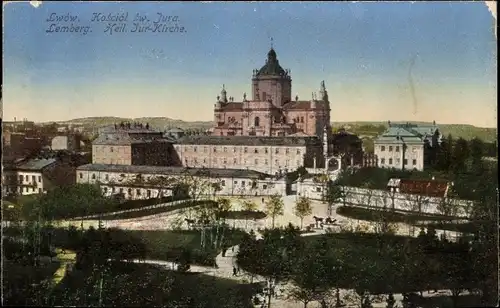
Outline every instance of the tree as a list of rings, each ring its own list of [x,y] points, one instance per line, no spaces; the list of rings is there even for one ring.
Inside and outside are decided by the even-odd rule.
[[[232,205],[231,200],[230,200],[226,198],[220,198],[217,203],[217,205],[215,208],[216,213],[215,213],[217,224],[215,242],[215,248],[221,247],[223,243],[224,236],[225,222],[225,217],[227,217],[227,213],[231,210]],[[220,236],[219,234],[220,231]]]
[[[332,251],[326,237],[321,237],[310,249],[305,250],[303,246],[296,258],[297,261],[292,264],[292,273],[291,278],[295,284],[295,288],[291,290],[290,297],[303,303],[305,308],[309,302],[315,301],[319,301],[323,307],[327,305],[327,300],[330,302],[331,295],[330,290],[333,286],[337,288],[336,305],[341,306],[338,284],[342,273],[346,273],[342,269],[338,256],[332,254]]]
[[[372,185],[370,181],[369,181],[363,184],[364,191],[364,196],[362,199],[363,206],[370,207],[372,206],[372,198],[374,194],[374,191],[370,188]]]
[[[272,218],[272,227],[274,230],[275,224],[275,219],[276,217],[284,214],[284,203],[281,196],[278,194],[274,194],[266,201],[265,206],[265,210],[266,214]]]
[[[454,303],[454,307],[457,307],[458,296],[469,287],[468,283],[472,274],[470,263],[471,256],[468,243],[464,241],[460,241],[459,243],[445,243],[445,252],[442,262],[447,283],[452,293],[452,298]]]
[[[345,200],[343,192],[339,185],[336,185],[333,181],[329,180],[326,187],[325,201],[327,202],[329,211],[329,216],[333,215],[332,214],[332,208],[334,204],[343,201],[345,207]]]
[[[300,218],[301,223],[300,225],[300,229],[304,228],[303,227],[303,219],[307,216],[311,215],[312,213],[311,201],[306,197],[305,196],[301,196],[297,201],[295,207],[294,212],[296,216]]]
[[[472,161],[472,165],[475,166],[480,166],[482,162],[483,156],[485,156],[485,146],[482,140],[476,137],[470,141],[469,146],[470,150],[470,154]]]
[[[442,198],[437,206],[437,210],[438,210],[440,214],[451,217],[453,216],[457,216],[459,212],[460,208],[458,197],[454,192],[451,186],[448,190],[448,195]]]
[[[245,233],[240,243],[238,252],[236,256],[236,262],[240,268],[245,269],[247,273],[252,274],[251,278],[253,283],[253,274],[259,272],[259,266],[261,247],[255,237],[255,233],[251,229],[250,233]]]
[[[395,301],[394,297],[392,293],[390,293],[387,298],[386,302],[387,302],[386,308],[395,308]]]
[[[249,214],[247,215],[245,215],[245,228],[247,228],[248,218],[248,217],[251,213],[252,212],[256,210],[258,206],[253,200],[244,200],[242,206],[243,204],[243,210]]]
[[[475,191],[474,202],[471,214],[472,221],[477,224],[478,228],[474,235],[474,239],[472,243],[472,258],[473,272],[472,279],[476,284],[480,290],[483,305],[490,306],[497,302],[498,298],[497,284],[498,276],[498,254],[497,245],[499,240],[498,235],[498,168],[485,169],[483,173],[478,179]]]
[[[186,249],[183,249],[180,256],[177,260],[177,271],[181,272],[185,272],[189,271],[192,258],[190,250]]]
[[[112,199],[104,197],[99,185],[89,184],[77,184],[72,186],[62,187],[58,187],[41,196],[28,205],[23,208],[24,216],[35,221],[39,218],[49,223],[57,219],[71,218],[110,211],[116,207],[117,203]]]
[[[470,155],[470,151],[468,143],[465,139],[461,138],[459,138],[455,143],[453,148],[452,157],[452,166],[454,173],[461,173],[466,171],[466,161],[467,159]]]
[[[299,261],[294,268],[295,272],[292,275],[296,286],[291,291],[289,295],[292,298],[303,303],[305,308],[307,308],[308,303],[317,299],[318,297],[318,293],[322,291],[325,287],[324,280],[326,269],[322,263],[318,261],[315,255],[308,253],[306,253]]]
[[[186,170],[176,179],[176,183],[185,187],[188,189],[189,195],[193,200],[200,200],[208,195],[213,187],[210,178],[210,172],[207,170],[200,170],[195,173],[192,172],[191,169],[186,168]]]
[[[284,240],[283,230],[277,229],[273,229],[269,230],[264,230],[263,235],[262,246],[259,261],[259,265],[260,273],[267,279],[267,300],[268,308],[271,308],[271,301],[272,297],[275,293],[275,289],[278,284],[289,277],[291,266],[295,260],[289,258],[291,250],[285,243],[290,242],[293,237],[293,232],[289,233],[288,240]],[[297,241],[301,239],[299,234],[295,233]]]

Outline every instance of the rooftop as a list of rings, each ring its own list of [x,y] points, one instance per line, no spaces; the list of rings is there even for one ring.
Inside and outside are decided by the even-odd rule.
[[[284,76],[286,75],[286,71],[281,67],[277,58],[277,54],[272,47],[271,49],[268,53],[268,58],[267,56],[266,64],[257,72],[256,76]]]
[[[163,133],[159,131],[147,129],[116,129],[111,128],[110,130],[106,130],[102,131],[96,139],[91,143],[97,145],[124,145],[161,142],[171,142],[163,137]]]
[[[441,198],[446,197],[448,189],[449,182],[440,180],[420,180],[398,179],[390,179],[387,187],[397,187],[401,193],[410,194],[414,194],[426,196],[431,197],[437,197]]]
[[[212,177],[235,178],[252,178],[256,179],[269,177],[269,175],[259,172],[251,170],[238,169],[202,168],[191,168],[167,166],[150,166],[128,165],[89,164],[88,164],[77,167],[77,171],[92,171],[124,173],[156,174],[163,175],[184,175]]]
[[[420,126],[416,124],[408,123],[399,123],[393,124],[391,123],[385,132],[374,139],[374,143],[396,143],[419,144],[423,144],[426,138],[433,135],[437,132],[440,132],[436,126]]]
[[[14,168],[18,170],[33,171],[40,171],[45,168],[55,163],[56,163],[57,159],[53,158],[48,158],[50,159],[32,159],[24,162],[18,165],[18,166]]]
[[[295,146],[318,145],[322,144],[320,139],[314,136],[299,137],[297,136],[281,136],[271,137],[249,136],[225,136],[203,135],[197,135],[195,136],[184,136],[177,141],[178,144],[207,145],[218,145],[239,146],[243,145],[254,146],[288,146],[292,147]]]

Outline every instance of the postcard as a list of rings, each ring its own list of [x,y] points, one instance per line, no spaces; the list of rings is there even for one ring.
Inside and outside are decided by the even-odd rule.
[[[4,1],[2,116],[2,304],[16,306],[183,307],[488,307],[498,304],[498,178],[496,1],[446,2],[262,2]]]

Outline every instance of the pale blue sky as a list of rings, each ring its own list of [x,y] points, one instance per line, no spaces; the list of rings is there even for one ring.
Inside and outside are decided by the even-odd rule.
[[[321,80],[325,81],[331,99],[332,121],[383,121],[390,120],[429,121],[435,120],[439,123],[463,123],[491,127],[496,126],[496,43],[493,31],[493,20],[484,3],[439,2],[391,3],[231,3],[45,3],[36,9],[26,3],[15,3],[4,6],[4,119],[9,120],[26,117],[36,121],[62,120],[90,116],[122,116],[126,117],[163,116],[188,120],[212,120],[215,100],[223,83],[234,100],[241,100],[243,92],[250,93],[251,71],[264,65],[271,35],[282,67],[291,69],[293,81],[293,95],[298,94],[301,99],[310,99],[312,91],[318,91]],[[186,27],[187,33],[104,33],[105,23],[89,23],[93,13],[110,13],[129,12],[129,30],[134,14],[141,13],[155,19],[157,13],[180,16],[179,26]],[[92,32],[86,35],[65,33],[45,33],[51,23],[46,21],[51,13],[78,15],[80,25],[91,26]],[[413,58],[415,63],[411,71],[415,92],[415,100],[411,94],[409,77],[410,63]]]

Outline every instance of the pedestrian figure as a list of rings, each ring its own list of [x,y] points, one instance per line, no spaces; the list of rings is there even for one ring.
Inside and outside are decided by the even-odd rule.
[[[234,245],[232,248],[232,252],[234,253]]]
[[[264,197],[262,197],[262,203],[264,203]]]
[[[237,271],[235,267],[233,267],[233,276],[236,276],[237,275]]]
[[[225,257],[226,250],[224,248],[222,252],[222,257]]]

